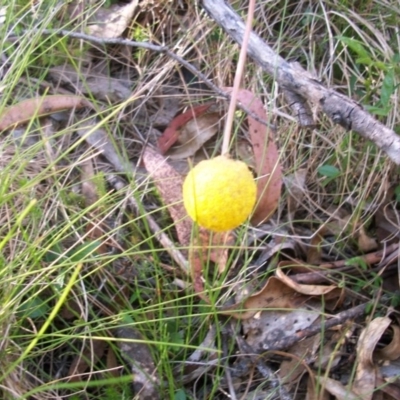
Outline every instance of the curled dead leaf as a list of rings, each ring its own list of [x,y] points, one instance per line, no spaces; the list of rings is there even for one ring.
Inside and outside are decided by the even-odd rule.
[[[369,323],[367,327],[362,331],[357,344],[357,362],[358,360],[355,379],[352,386],[353,392],[360,396],[365,400],[370,400],[372,398],[376,384],[377,372],[373,359],[373,352],[378,342],[385,331],[390,325],[392,321],[389,317],[377,317]]]
[[[176,146],[167,153],[171,159],[185,159],[192,156],[210,139],[218,132],[218,124],[220,117],[220,113],[206,113],[195,118],[187,122],[179,131],[179,137]]]
[[[197,117],[198,117],[207,112],[207,111],[215,102],[211,102],[198,106],[191,107],[191,108],[185,112],[175,117],[168,126],[162,135],[158,140],[158,147],[161,153],[161,154],[165,154],[172,145],[177,141],[180,134],[180,129],[185,126],[188,122]]]
[[[335,290],[334,297],[339,296],[342,291],[341,289],[338,289],[336,285],[328,285],[330,286],[322,285],[314,285],[300,284],[293,280],[288,276],[279,268],[277,268],[276,273],[277,277],[284,283],[298,293],[305,295],[314,296],[320,296],[325,295]]]
[[[390,327],[393,332],[393,336],[391,341],[388,345],[381,349],[376,350],[374,353],[374,358],[382,360],[396,360],[400,358],[400,326],[392,324]]]

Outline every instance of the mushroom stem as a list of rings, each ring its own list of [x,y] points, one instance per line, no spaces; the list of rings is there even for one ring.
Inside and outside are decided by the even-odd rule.
[[[231,137],[233,123],[237,100],[238,93],[243,73],[246,60],[247,50],[253,19],[255,6],[255,0],[250,0],[247,18],[245,31],[241,48],[238,62],[235,74],[234,83],[229,106],[227,118],[225,125],[223,137],[223,141],[221,155],[228,155]]]

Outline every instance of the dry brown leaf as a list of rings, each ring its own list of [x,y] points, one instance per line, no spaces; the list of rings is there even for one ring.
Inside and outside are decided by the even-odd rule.
[[[274,140],[275,133],[269,128],[248,115],[249,134],[255,156],[257,180],[257,204],[251,220],[252,224],[257,225],[265,221],[273,214],[277,207],[281,195],[282,179],[282,175],[278,150]],[[238,94],[238,100],[262,120],[267,121],[267,115],[262,101],[258,98],[249,90],[241,89]]]
[[[86,107],[92,107],[91,103],[79,96],[59,95],[55,95],[51,96],[45,96],[37,98],[28,99],[7,108],[0,114],[0,132],[11,128],[16,125],[28,122],[35,117],[42,117],[61,110]]]
[[[252,348],[258,352],[262,352],[266,349],[270,349],[276,342],[281,341],[296,334],[296,332],[301,331],[308,328],[320,317],[321,311],[317,309],[311,310],[304,308],[299,308],[292,310],[280,310],[268,309],[256,314],[254,317],[242,321],[243,332],[246,336],[246,341]],[[315,305],[318,306],[315,301]]]
[[[373,238],[367,235],[367,234],[364,227],[362,226],[361,226],[357,233],[358,235],[358,239],[357,237],[358,242],[358,246],[359,250],[365,253],[373,251],[377,249],[378,245],[377,241]]]
[[[289,270],[294,272],[297,276],[301,273],[309,273],[315,271],[315,266],[312,265],[304,262],[300,260],[294,258],[291,260],[283,260],[278,263],[278,267],[284,270],[289,271]]]
[[[289,309],[296,308],[310,297],[300,295],[277,277],[270,277],[264,287],[258,292],[248,298],[244,303],[245,309],[249,310],[253,315],[262,309],[267,308],[278,308]]]
[[[322,225],[320,226],[321,235],[328,235],[326,234],[338,235],[342,234],[345,230],[350,228],[352,222],[351,217],[352,219],[352,214],[347,210],[343,208],[338,208],[333,205],[328,207],[326,211],[330,216],[330,220]]]
[[[66,321],[76,319],[76,315],[80,315],[81,311],[81,304],[75,299],[70,296],[65,303],[61,308],[59,312],[59,314],[63,319],[68,320]]]
[[[392,321],[389,317],[377,317],[369,323],[367,327],[361,333],[357,346],[357,366],[355,379],[352,385],[353,392],[361,396],[363,400],[371,400],[376,384],[377,370],[373,360],[373,352],[378,342],[385,331],[390,325]]]
[[[127,4],[122,5],[118,4],[112,4],[107,7],[104,6],[98,9],[93,15],[90,20],[91,24],[87,27],[89,34],[102,38],[116,38],[120,37],[129,25],[134,15],[134,13],[138,4],[138,0],[133,0]]]
[[[297,241],[285,230],[279,230],[279,235],[273,236],[269,242],[264,244],[264,248],[261,253],[257,261],[260,265],[270,260],[274,257],[275,259],[282,254],[295,254],[297,249],[298,245]],[[292,262],[288,262],[288,264],[292,264]],[[307,273],[309,270],[307,268]]]
[[[238,319],[247,319],[251,318],[258,312],[266,308],[296,309],[302,304],[312,297],[317,297],[324,296],[325,301],[340,298],[343,290],[334,285],[327,286],[319,285],[311,285],[299,284],[284,274],[280,268],[277,268],[276,277],[270,277],[264,287],[258,292],[252,295],[248,296],[245,300],[226,307],[221,310],[222,314],[230,315]]]
[[[210,300],[204,292],[204,285],[202,272],[203,270],[203,263],[202,254],[201,250],[195,250],[192,245],[189,251],[189,262],[192,281],[194,290],[197,295],[207,303],[210,303]]]
[[[226,307],[221,310],[221,314],[230,315],[238,319],[247,319],[251,318],[260,311],[266,308],[294,309],[306,301],[310,297],[298,294],[296,291],[289,287],[277,277],[270,277],[264,287],[256,293],[250,296],[242,302]]]
[[[218,124],[220,117],[220,113],[206,113],[195,118],[187,122],[179,131],[179,136],[176,145],[168,152],[168,156],[172,159],[184,159],[193,155],[211,138],[218,132]]]
[[[182,199],[182,192],[183,178],[174,168],[169,165],[164,157],[148,147],[146,147],[143,156],[143,161],[146,168],[154,182],[174,222],[179,242],[183,246],[189,246],[191,240],[192,226],[192,222],[187,216]]]

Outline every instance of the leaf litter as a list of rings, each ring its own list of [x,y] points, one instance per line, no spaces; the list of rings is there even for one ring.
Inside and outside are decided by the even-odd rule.
[[[221,353],[229,363],[224,366],[226,378],[220,380],[221,398],[228,388],[242,398],[268,398],[279,391],[281,398],[328,398],[328,393],[338,399],[399,398],[400,342],[396,301],[398,248],[398,204],[389,197],[377,208],[375,226],[380,232],[377,241],[361,216],[354,219],[346,204],[328,206],[319,204],[313,214],[302,205],[310,199],[310,166],[295,170],[286,163],[283,149],[279,150],[283,127],[271,128],[251,116],[240,127],[238,140],[253,151],[245,156],[253,168],[258,187],[258,203],[249,225],[234,232],[216,234],[195,226],[186,214],[182,204],[181,189],[184,176],[173,167],[173,159],[184,161],[201,153],[210,158],[207,146],[216,147],[223,113],[215,101],[190,92],[192,86],[184,81],[181,88],[170,89],[177,81],[173,69],[140,89],[136,99],[129,86],[140,74],[130,72],[122,79],[99,64],[94,77],[89,68],[81,66],[79,70],[68,64],[50,67],[47,78],[63,88],[65,94],[45,95],[25,99],[5,108],[0,117],[0,131],[13,131],[15,142],[2,141],[1,173],[5,183],[9,177],[22,176],[6,187],[20,195],[1,209],[3,223],[12,226],[12,213],[24,211],[27,197],[45,198],[55,211],[48,214],[49,223],[75,215],[79,223],[74,234],[60,241],[63,248],[46,253],[44,267],[64,257],[80,258],[85,251],[73,251],[77,244],[96,245],[84,256],[95,255],[85,270],[93,285],[85,298],[92,306],[90,313],[98,318],[113,317],[120,327],[112,325],[83,340],[76,339],[71,346],[64,345],[62,351],[75,353],[53,377],[60,376],[71,382],[86,382],[86,374],[107,370],[114,377],[129,376],[138,399],[159,398],[167,378],[158,364],[157,335],[151,337],[151,321],[157,320],[151,307],[136,325],[130,313],[134,307],[145,309],[159,295],[172,302],[172,296],[192,296],[195,307],[212,306],[207,334],[184,339],[196,349],[183,355],[169,347],[169,356],[174,357],[176,384],[184,387],[187,393],[206,393],[210,388],[207,381],[222,365]],[[93,15],[89,31],[101,38],[118,38],[142,17],[138,1],[101,8]],[[54,175],[72,187],[67,196],[80,195],[85,207],[69,209],[53,200]],[[83,300],[76,287],[59,315],[72,326],[81,318],[93,323],[82,311]],[[269,120],[264,103],[252,90],[241,89],[238,100],[262,121]],[[141,233],[157,240],[162,257],[158,261],[139,234],[130,243],[121,239],[130,220],[140,225]],[[152,294],[138,294],[139,275],[159,261],[165,275],[145,275],[145,281],[152,282]],[[95,107],[85,96],[102,104],[122,105],[111,117],[94,116]],[[151,256],[120,257],[122,261],[104,262],[110,255],[127,252],[129,246]],[[176,23],[167,17],[155,35],[164,40]],[[220,324],[228,331],[220,333],[234,350],[231,354],[218,346]],[[4,253],[11,261],[20,244],[12,239]],[[114,197],[118,206],[104,213],[101,199]],[[146,56],[156,69],[165,65],[165,58]],[[190,329],[189,324],[171,333],[169,338],[179,342],[182,331]],[[8,166],[17,158],[22,161],[20,170],[12,174]],[[183,281],[182,290],[170,290],[177,277]],[[50,141],[38,133],[49,123]],[[136,132],[129,113],[136,115],[137,126],[148,131]],[[67,110],[68,119],[56,120],[56,112]],[[55,133],[60,122],[65,128],[63,140]],[[94,63],[98,55],[92,48],[87,55]],[[262,379],[271,383],[268,387],[257,384]],[[287,200],[282,195],[283,180],[287,191]],[[371,292],[376,298],[376,303],[368,303]],[[116,132],[122,132],[123,141],[116,140]],[[118,56],[125,57],[125,50],[117,49]],[[40,148],[33,157],[30,151],[34,147]],[[319,394],[316,390],[316,381],[322,386]],[[387,309],[386,317],[375,316]],[[49,170],[53,170],[53,176],[42,175]],[[42,377],[33,382],[39,388]],[[297,386],[304,392],[296,397]],[[253,240],[246,237],[256,231]],[[55,154],[66,155],[56,160]],[[291,229],[281,230],[286,223]],[[139,54],[134,63],[140,64]],[[25,162],[31,156],[33,163]]]

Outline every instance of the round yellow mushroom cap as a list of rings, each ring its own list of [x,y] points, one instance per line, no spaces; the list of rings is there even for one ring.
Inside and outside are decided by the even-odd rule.
[[[184,205],[189,216],[201,226],[208,229],[219,232],[226,231],[236,228],[246,220],[252,211],[256,201],[256,196],[257,188],[252,173],[244,162],[233,160],[225,156],[219,156],[212,159],[203,161],[199,163],[190,171],[185,180],[183,186],[183,195]]]

